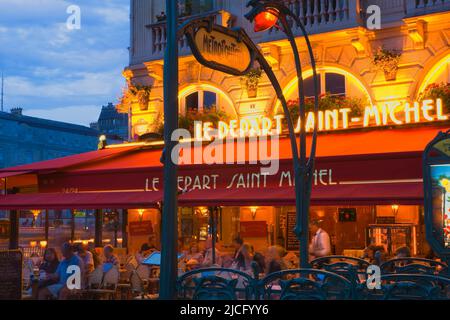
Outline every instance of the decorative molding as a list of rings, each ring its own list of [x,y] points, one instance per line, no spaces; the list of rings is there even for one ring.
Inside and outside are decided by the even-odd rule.
[[[409,24],[408,22],[408,36],[410,37],[414,44],[414,48],[417,49],[424,49],[425,45],[425,32],[426,22],[423,20],[417,20],[412,22]]]
[[[263,54],[266,59],[271,65],[274,71],[275,71],[279,70],[281,57],[280,50],[279,46],[273,45],[263,45],[261,49]]]
[[[157,81],[163,81],[163,65],[159,63],[149,62],[144,62],[144,64],[147,70],[149,76],[156,80]]]

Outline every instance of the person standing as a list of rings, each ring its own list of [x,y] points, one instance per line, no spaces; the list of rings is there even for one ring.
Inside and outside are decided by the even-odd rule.
[[[322,257],[329,256],[331,253],[331,243],[329,234],[324,230],[321,227],[323,220],[313,220],[310,227],[313,237],[309,247],[309,251],[310,261]]]
[[[245,270],[245,260],[244,256],[242,252],[244,241],[243,239],[238,236],[239,237],[234,238],[232,244],[235,250],[234,254],[233,265],[235,269],[239,269],[244,268]]]

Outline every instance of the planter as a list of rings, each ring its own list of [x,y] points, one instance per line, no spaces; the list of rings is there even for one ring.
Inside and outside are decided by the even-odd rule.
[[[247,92],[248,98],[256,98],[257,96],[258,91],[258,87],[256,86],[248,86],[247,88]]]
[[[137,96],[137,98],[139,105],[140,111],[146,111],[148,110],[149,100],[149,96],[144,92],[139,92]]]
[[[384,72],[385,76],[385,80],[388,81],[395,81],[396,79],[397,74],[398,70],[399,69],[394,69],[392,70],[388,70],[390,71],[385,70]]]

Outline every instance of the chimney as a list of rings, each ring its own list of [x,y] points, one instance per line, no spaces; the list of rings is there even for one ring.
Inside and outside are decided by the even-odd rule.
[[[15,108],[12,108],[10,111],[11,114],[14,115],[18,116],[22,116],[22,113],[23,109],[19,107]]]

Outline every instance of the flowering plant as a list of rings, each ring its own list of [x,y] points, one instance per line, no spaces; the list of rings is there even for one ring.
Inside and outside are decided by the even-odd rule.
[[[209,122],[215,126],[217,126],[219,121],[225,121],[229,120],[229,116],[225,112],[221,110],[216,110],[212,111],[194,112],[189,112],[184,115],[180,115],[179,120],[179,127],[187,130],[192,133],[194,130],[194,121]]]
[[[373,57],[372,61],[374,65],[384,72],[387,80],[395,80],[401,55],[400,53],[383,48],[379,48]]]
[[[328,110],[349,108],[351,109],[350,116],[357,117],[362,115],[365,103],[364,99],[362,99],[344,96],[332,95],[329,93],[325,93],[327,94],[322,94],[319,98],[319,111],[324,111]],[[299,99],[288,101],[288,107],[291,115],[293,119],[297,119],[299,116]],[[314,97],[310,97],[305,99],[305,106],[306,112],[314,112],[315,105],[314,101]]]
[[[430,100],[442,99],[443,105],[443,110],[444,114],[446,114],[450,113],[450,83],[442,83],[438,84],[435,83],[428,85],[424,92],[422,92],[419,96],[419,102],[423,102],[421,101],[426,100],[432,99]]]
[[[129,107],[133,102],[138,101],[141,111],[144,111],[148,109],[148,105],[150,97],[152,86],[140,85],[134,85],[130,84],[126,90],[124,90],[118,104],[116,106],[117,110],[124,113],[128,112]]]

